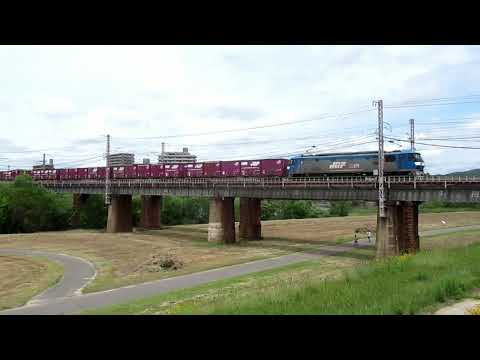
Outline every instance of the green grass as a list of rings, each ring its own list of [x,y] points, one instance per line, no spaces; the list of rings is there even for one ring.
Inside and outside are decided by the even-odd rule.
[[[200,286],[90,312],[92,314],[413,314],[424,313],[442,303],[464,297],[474,289],[480,287],[480,243],[458,248],[440,248],[421,252],[414,256],[401,256],[382,261],[373,261],[348,271],[337,269],[335,279],[314,275],[327,274],[329,269],[322,266],[322,261],[310,261],[275,270],[215,282]],[[449,233],[449,236],[479,236],[469,231],[467,235]],[[429,241],[435,241],[435,237],[429,237]],[[373,250],[363,250],[371,254]]]
[[[14,292],[8,292],[0,297],[0,311],[3,310],[23,306],[34,297],[45,291],[59,282],[63,275],[64,270],[62,265],[58,263],[39,256],[37,256],[28,258],[30,261],[43,264],[45,267],[41,274],[34,274],[34,280],[31,279],[22,284],[18,284]]]
[[[343,270],[361,262],[354,258],[345,260],[331,257],[326,261],[304,261],[279,268],[257,272],[253,274],[239,276],[217,281],[185,289],[174,291],[148,298],[104,308],[85,311],[83,314],[169,314],[184,313],[186,308],[192,306],[197,306],[201,303],[206,304],[216,299],[233,296],[246,296],[262,289],[284,284],[284,282],[303,281],[307,278],[311,278],[331,276],[338,276]]]
[[[474,244],[464,248],[424,251],[415,256],[403,256],[363,266],[350,273],[343,279],[332,281],[309,282],[293,288],[288,287],[273,289],[247,298],[237,299],[232,298],[208,305],[200,309],[189,309],[197,313],[226,314],[414,314],[429,306],[451,299],[459,299],[480,284],[480,244]]]

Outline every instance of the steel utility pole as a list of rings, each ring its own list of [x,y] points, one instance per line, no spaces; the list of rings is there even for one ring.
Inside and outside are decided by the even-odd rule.
[[[410,137],[411,147],[411,151],[415,151],[414,128],[414,119],[410,119]]]
[[[163,165],[164,161],[164,154],[165,144],[163,141],[161,144],[161,162]]]
[[[107,137],[106,152],[106,173],[105,180],[106,178],[105,185],[105,205],[109,206],[110,202],[110,160],[109,162],[110,156],[110,135],[108,134],[105,136]]]
[[[379,100],[375,102],[378,108],[378,143],[379,147],[378,156],[378,188],[379,210],[379,215],[381,218],[385,218],[385,208],[384,204],[385,200],[384,193],[384,149],[383,126],[383,100]]]
[[[43,170],[45,170],[46,162],[46,155],[44,152],[43,157],[43,164],[42,162],[43,166]]]

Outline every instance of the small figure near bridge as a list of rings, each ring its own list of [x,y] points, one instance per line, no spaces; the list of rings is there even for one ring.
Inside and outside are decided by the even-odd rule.
[[[354,233],[354,244],[352,245],[357,246],[358,246],[357,231],[357,229]]]

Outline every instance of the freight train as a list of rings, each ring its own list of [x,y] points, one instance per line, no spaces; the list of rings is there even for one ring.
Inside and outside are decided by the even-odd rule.
[[[374,175],[378,165],[378,152],[358,152],[356,153],[345,153],[310,155],[304,155],[287,159],[274,159],[227,161],[193,163],[189,164],[139,164],[116,167],[110,167],[110,179],[117,179],[186,178],[199,177],[207,178],[230,177],[308,177],[331,176],[355,176]],[[14,180],[16,176],[23,174],[29,175],[35,180],[100,180],[106,178],[106,167],[90,167],[88,168],[76,168],[45,170],[16,170],[0,172],[0,181],[7,181]],[[423,159],[419,153],[410,151],[394,151],[385,153],[384,174],[389,175],[422,175],[424,167]]]

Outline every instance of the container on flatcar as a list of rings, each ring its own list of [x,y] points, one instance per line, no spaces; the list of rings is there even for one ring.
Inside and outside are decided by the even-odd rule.
[[[11,180],[15,180],[16,177],[22,174],[22,170],[12,170],[8,172],[7,173],[7,177]]]
[[[241,161],[240,163],[241,167],[241,171],[240,172],[242,176],[247,176],[251,177],[260,176],[261,174],[261,161],[259,160],[248,160],[246,161]]]
[[[82,179],[80,180],[88,179],[88,168],[77,168],[77,179]]]
[[[73,180],[77,179],[77,168],[68,168],[67,171],[67,179],[69,180]]]
[[[161,178],[165,177],[164,165],[162,164],[151,164],[150,167],[150,178]]]
[[[34,178],[37,180],[57,180],[57,170],[55,169],[53,170],[40,170],[34,171]]]
[[[137,178],[137,165],[127,165],[129,166],[125,166],[125,177],[128,178]]]
[[[165,173],[165,177],[184,177],[185,175],[185,168],[183,164],[166,164],[164,165]]]
[[[204,175],[204,167],[203,163],[195,163],[191,164],[186,164],[184,165],[185,171],[185,175],[188,177],[203,177]]]
[[[151,165],[149,164],[138,164],[137,167],[137,177],[143,179],[152,177],[151,176]]]
[[[222,171],[221,162],[207,162],[203,163],[203,172],[205,177],[218,177],[222,176]]]
[[[33,180],[41,180],[41,170],[32,170],[32,176]]]
[[[222,161],[221,163],[222,173],[221,171],[222,176],[229,177],[236,176],[240,176],[241,172],[241,168],[240,161]]]
[[[263,159],[265,160],[261,160],[262,176],[269,176],[282,177],[287,176],[287,168],[289,160],[287,159]]]
[[[55,169],[51,170],[46,170],[47,174],[46,176],[48,180],[57,180],[57,170]]]
[[[68,169],[57,169],[57,179],[60,180],[68,180]]]
[[[124,178],[126,177],[125,172],[125,166],[122,166],[118,167],[113,167],[112,170],[112,177],[116,179],[117,178]]]
[[[92,167],[87,169],[87,175],[88,179],[105,179],[106,175],[106,167]]]

